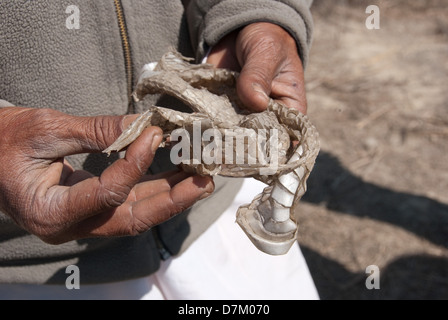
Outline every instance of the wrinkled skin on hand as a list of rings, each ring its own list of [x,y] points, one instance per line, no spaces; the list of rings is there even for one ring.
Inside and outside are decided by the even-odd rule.
[[[268,107],[269,97],[290,107],[298,110],[305,115],[307,108],[302,61],[299,57],[295,40],[285,29],[274,24],[262,22],[250,24],[242,29],[228,35],[217,45],[213,49],[209,56],[207,62],[221,68],[227,68],[241,73],[237,83],[237,90],[240,100],[252,111],[263,111]]]
[[[125,157],[116,161],[102,173],[100,177],[94,177],[88,171],[74,170],[63,157],[79,153],[100,152],[117,138],[128,124],[134,120],[137,116],[114,116],[80,117],[72,116],[50,109],[36,109],[11,107],[0,109],[1,124],[0,129],[1,142],[0,147],[0,209],[9,216],[20,226],[48,243],[57,244],[81,238],[94,237],[136,235],[168,219],[211,194],[214,188],[212,178],[186,174],[179,171],[150,176],[145,174],[151,163],[162,138],[160,128],[154,127],[147,128],[139,138],[127,148]]]
[[[0,109],[0,134],[2,141],[0,145],[0,209],[26,230],[49,243],[56,244],[88,237],[133,235],[146,231],[151,227],[168,219],[211,193],[214,188],[212,178],[178,172],[170,172],[155,176],[144,175],[154,156],[154,151],[161,141],[161,130],[155,127],[147,128],[127,149],[125,158],[117,160],[97,178],[85,171],[73,169],[64,157],[73,154],[91,152],[100,152],[112,143],[137,116],[95,117],[79,117],[71,116],[49,109],[33,109],[13,107]],[[237,85],[238,95],[245,105],[253,111],[266,110],[270,97],[306,114],[306,106],[302,65],[294,39],[281,27],[268,23],[254,23],[226,36],[211,52],[208,62],[217,66],[241,72]]]
[[[312,169],[319,150],[318,133],[307,117],[301,111],[306,111],[306,102],[304,91],[303,71],[294,41],[282,28],[264,23],[251,25],[227,37],[213,49],[206,64],[193,65],[190,59],[173,50],[166,52],[159,61],[148,64],[143,67],[133,96],[138,103],[149,94],[168,94],[184,102],[192,109],[193,113],[184,113],[156,106],[152,106],[130,125],[128,129],[110,146],[104,152],[108,154],[121,150],[138,138],[145,127],[159,125],[168,139],[177,127],[188,132],[189,136],[194,135],[194,123],[199,121],[201,130],[216,129],[222,142],[237,135],[244,136],[246,131],[273,130],[278,133],[277,141],[268,140],[265,144],[246,142],[244,149],[219,149],[225,159],[229,150],[233,155],[230,159],[245,158],[249,149],[253,151],[251,163],[221,163],[193,162],[190,155],[181,165],[186,170],[207,175],[220,175],[234,177],[252,177],[268,184],[261,194],[254,198],[250,204],[240,206],[237,212],[237,222],[257,248],[266,253],[276,255],[287,253],[297,237],[296,207],[306,190],[306,181]],[[267,149],[279,156],[273,166],[256,157]],[[272,170],[266,171],[267,165]]]

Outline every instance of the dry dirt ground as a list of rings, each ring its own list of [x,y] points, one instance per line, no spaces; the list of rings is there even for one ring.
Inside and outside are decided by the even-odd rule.
[[[320,133],[321,149],[314,169],[308,181],[308,190],[301,202],[299,216],[300,230],[299,241],[322,299],[448,299],[448,31],[448,0],[332,1],[316,0],[312,7],[315,23],[314,40],[306,73],[310,117]],[[368,30],[365,25],[367,5],[377,5],[380,10],[380,30]],[[380,273],[380,290],[367,290],[366,285],[366,268],[369,264],[378,266]]]

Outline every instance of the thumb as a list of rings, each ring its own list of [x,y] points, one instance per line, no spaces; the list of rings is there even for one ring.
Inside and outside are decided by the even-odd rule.
[[[37,108],[9,107],[1,110],[1,117],[4,124],[0,129],[0,135],[5,138],[4,145],[8,144],[12,147],[19,148],[23,151],[26,150],[32,150],[34,158],[51,159],[61,158],[65,156],[79,153],[96,152],[102,151],[115,141],[123,131],[138,115],[118,116],[105,116],[85,117],[70,115],[53,109],[45,108],[41,109]]]
[[[99,152],[104,150],[116,140],[127,126],[139,116],[137,115],[113,116],[103,116],[85,117],[69,115],[55,110],[47,110],[47,114],[43,116],[45,126],[53,138],[53,146],[52,150],[58,153],[53,157],[61,157],[73,154],[84,153]]]
[[[278,75],[283,58],[283,53],[282,48],[279,48],[272,36],[267,36],[263,30],[263,24],[250,25],[242,30],[238,35],[236,45],[236,55],[242,68],[237,83],[237,92],[240,99],[251,111],[259,112],[265,110],[268,106],[271,94],[273,81]]]
[[[160,128],[156,127],[151,127],[144,130],[142,134],[129,146],[124,158],[117,160],[102,173],[100,177],[94,177],[80,182],[68,188],[63,187],[53,188],[47,194],[52,199],[56,201],[56,207],[61,209],[59,214],[62,221],[69,221],[78,222],[102,212],[118,207],[126,200],[131,190],[138,182],[148,169],[154,157],[156,151],[162,139],[162,132]],[[59,181],[55,180],[48,183],[55,184]],[[76,204],[74,207],[69,204]]]
[[[85,117],[75,117],[69,132],[71,136],[69,137],[74,142],[72,152],[76,153],[95,152],[102,151],[112,144],[121,134],[126,127],[139,116],[137,115],[126,115],[122,116],[107,116]]]
[[[265,110],[269,104],[272,85],[272,82],[276,75],[276,66],[266,59],[266,57],[254,54],[247,59],[242,69],[237,81],[237,92],[240,99],[245,106],[252,111],[256,112],[260,112]]]

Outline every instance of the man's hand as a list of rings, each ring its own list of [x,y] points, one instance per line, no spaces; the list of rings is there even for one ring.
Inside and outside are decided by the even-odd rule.
[[[171,172],[156,176],[145,176],[162,138],[161,128],[153,127],[146,129],[138,139],[128,147],[125,157],[116,161],[102,173],[100,177],[95,177],[85,171],[76,171],[64,160],[65,156],[81,153],[100,152],[110,145],[136,116],[118,116],[76,117],[49,109],[32,109],[13,107],[0,109],[0,208],[19,225],[31,233],[36,235],[46,242],[56,244],[82,238],[93,237],[134,235],[141,233],[171,217],[211,194],[214,188],[213,180],[209,177],[194,176],[181,172]]]
[[[213,49],[209,56],[207,63],[241,72],[237,85],[238,94],[243,103],[253,111],[262,111],[266,109],[270,97],[290,107],[295,108],[305,114],[307,110],[303,68],[301,60],[298,54],[296,43],[293,37],[285,30],[279,26],[269,23],[253,23],[238,31],[231,33],[220,41]]]

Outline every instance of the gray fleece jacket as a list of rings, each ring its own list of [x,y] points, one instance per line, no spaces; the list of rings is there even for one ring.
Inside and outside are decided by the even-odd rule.
[[[18,106],[38,108],[49,107],[71,114],[85,116],[126,114],[129,110],[129,90],[136,81],[140,68],[146,63],[157,60],[169,47],[174,46],[185,55],[200,58],[227,33],[252,22],[267,21],[281,25],[295,37],[302,59],[306,65],[312,32],[312,21],[309,9],[312,1],[300,0],[169,0],[134,0],[130,1],[108,0],[89,1],[85,0],[8,0],[0,2],[0,106]],[[216,192],[207,199],[198,203],[191,209],[139,236],[104,239],[84,239],[56,246],[46,244],[18,227],[8,216],[0,212],[0,283],[65,283],[67,266],[73,264],[79,266],[83,285],[131,279],[148,275],[156,271],[163,257],[180,254],[227,208],[241,185],[240,179],[228,179],[216,177]],[[76,169],[82,168],[98,175],[115,159],[98,154],[72,156],[68,159]],[[133,107],[133,112],[142,112],[151,104],[185,110],[185,106],[168,98],[155,96]],[[122,35],[117,16],[117,7],[123,11],[130,52],[131,64],[127,67]],[[154,173],[171,168],[167,151],[160,150],[151,168]],[[74,10],[66,10],[71,4],[79,8],[79,21],[72,20]],[[79,28],[73,28],[75,22],[79,22]]]

